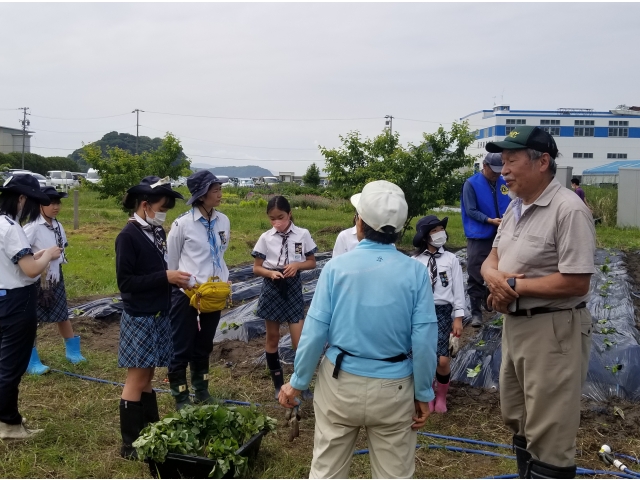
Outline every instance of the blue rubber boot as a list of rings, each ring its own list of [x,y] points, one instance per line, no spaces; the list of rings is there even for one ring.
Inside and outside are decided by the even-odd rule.
[[[66,357],[69,362],[73,364],[77,364],[87,360],[80,354],[80,337],[76,335],[76,336],[64,340],[66,349]]]
[[[30,375],[42,375],[48,372],[50,369],[49,367],[42,364],[39,357],[36,347],[34,346],[32,350],[30,359],[26,373]]]

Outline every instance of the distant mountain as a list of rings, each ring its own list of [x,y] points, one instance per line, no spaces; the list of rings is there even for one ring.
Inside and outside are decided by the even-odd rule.
[[[244,178],[268,176],[273,176],[272,172],[262,167],[256,166],[240,166],[211,167],[205,164],[193,164],[191,169],[196,170],[208,169],[215,175],[223,175],[231,177]]]

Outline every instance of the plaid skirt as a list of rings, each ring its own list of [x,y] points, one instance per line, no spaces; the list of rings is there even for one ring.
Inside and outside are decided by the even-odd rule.
[[[298,323],[304,316],[304,303],[300,273],[298,270],[295,277],[280,279],[275,281],[270,279],[264,278],[261,292],[258,303],[256,315],[261,318],[282,323]]]
[[[37,314],[38,322],[49,323],[56,323],[68,320],[68,310],[65,285],[64,284],[64,279],[60,271],[60,281],[54,285],[52,285],[50,289],[46,291],[42,289],[40,280],[36,281],[37,300]]]
[[[449,357],[449,337],[452,330],[453,319],[452,317],[453,307],[450,303],[445,305],[435,305],[436,317],[437,315],[438,331],[437,356]]]
[[[173,353],[173,347],[170,318],[167,312],[161,312],[157,315],[139,316],[132,316],[123,311],[120,324],[120,332],[118,358],[118,367],[139,368],[168,367]]]

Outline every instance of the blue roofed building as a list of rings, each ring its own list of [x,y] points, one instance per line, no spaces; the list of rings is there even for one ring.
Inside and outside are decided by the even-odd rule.
[[[621,106],[608,111],[598,111],[588,108],[560,108],[556,110],[516,110],[504,103],[491,109],[478,111],[460,118],[469,122],[470,131],[475,132],[476,140],[467,150],[468,154],[485,156],[486,152],[485,147],[487,142],[501,140],[515,128],[520,125],[538,126],[554,136],[561,155],[558,159],[559,166],[572,166],[574,175],[580,175],[585,170],[593,168],[608,162],[640,158],[640,108]]]
[[[581,183],[588,185],[613,184],[619,184],[619,168],[640,168],[640,160],[629,160],[627,161],[617,161],[613,162],[593,168],[583,170]]]

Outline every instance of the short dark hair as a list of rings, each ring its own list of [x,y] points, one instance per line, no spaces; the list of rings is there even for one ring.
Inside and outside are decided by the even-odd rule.
[[[2,192],[0,195],[0,214],[4,214],[14,219],[21,224],[26,220],[30,222],[36,221],[40,215],[40,203],[36,200],[27,196],[24,206],[21,212],[20,218],[17,217],[19,200],[20,194],[16,192]]]
[[[575,177],[571,179],[571,183],[579,186],[580,184],[580,180],[577,178]]]
[[[158,194],[153,195],[143,194],[127,193],[124,197],[122,203],[125,209],[132,211],[136,211],[142,202],[146,201],[151,204],[156,204],[160,202],[164,199],[164,202],[161,208],[173,209],[175,205],[175,198],[166,195]]]
[[[376,231],[362,220],[363,228],[364,238],[371,241],[378,243],[385,244],[392,244],[396,242],[398,238],[399,234],[395,232],[394,227],[390,226],[386,226],[382,227],[383,232]]]

